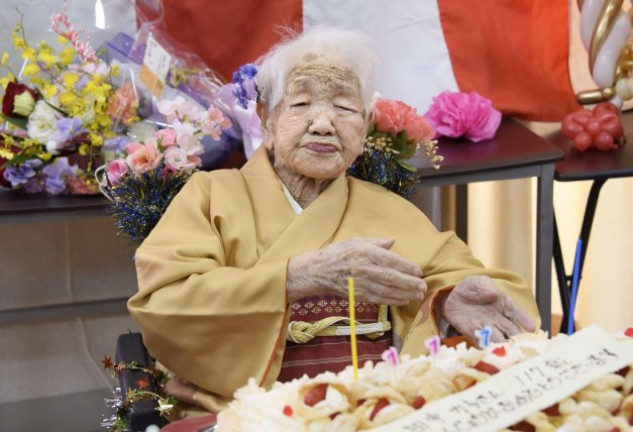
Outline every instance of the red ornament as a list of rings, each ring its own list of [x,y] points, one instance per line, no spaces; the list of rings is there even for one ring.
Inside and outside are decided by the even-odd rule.
[[[293,411],[291,406],[287,405],[285,405],[283,409],[283,414],[289,417],[290,417],[293,415]]]
[[[561,126],[563,135],[573,140],[573,146],[576,150],[583,151],[591,147],[605,151],[617,149],[624,141],[624,133],[618,108],[608,102],[603,102],[596,105],[593,110],[581,109],[567,115],[563,120]]]
[[[624,332],[625,335],[630,338],[633,338],[633,329],[632,327],[628,327]]]

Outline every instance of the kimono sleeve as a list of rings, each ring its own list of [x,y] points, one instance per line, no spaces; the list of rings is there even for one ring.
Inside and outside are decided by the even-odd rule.
[[[198,173],[193,176],[174,199],[158,224],[138,249],[135,255],[139,292],[128,301],[129,312],[142,328],[144,341],[151,353],[170,370],[203,389],[229,399],[236,389],[246,384],[249,377],[255,377],[260,383],[264,383],[285,344],[285,322],[287,318],[286,289],[287,261],[257,263],[241,268],[227,261],[222,237],[211,215],[211,199],[214,176],[209,173]],[[256,240],[246,238],[243,247],[250,247],[248,242]],[[241,199],[238,192],[233,199]]]

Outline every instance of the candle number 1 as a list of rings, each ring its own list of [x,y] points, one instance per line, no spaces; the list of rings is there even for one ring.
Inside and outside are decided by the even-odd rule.
[[[490,344],[491,337],[492,333],[492,329],[488,326],[485,326],[483,329],[475,331],[475,335],[478,337],[479,347],[483,349],[488,347]]]
[[[439,336],[436,335],[429,338],[425,340],[425,346],[428,348],[431,355],[435,355],[438,354],[440,347],[440,340]]]
[[[382,358],[385,362],[390,364],[393,366],[397,366],[398,364],[398,355],[397,351],[395,347],[391,347],[387,350],[385,350],[382,354]]]

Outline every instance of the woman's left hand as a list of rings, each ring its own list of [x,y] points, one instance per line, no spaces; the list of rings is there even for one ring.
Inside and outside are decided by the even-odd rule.
[[[502,342],[508,337],[523,331],[531,332],[535,330],[535,324],[531,317],[506,294],[497,288],[492,280],[486,276],[470,276],[455,286],[446,299],[443,306],[443,317],[459,332],[470,339],[477,340],[476,331],[488,326],[492,329],[491,342]]]

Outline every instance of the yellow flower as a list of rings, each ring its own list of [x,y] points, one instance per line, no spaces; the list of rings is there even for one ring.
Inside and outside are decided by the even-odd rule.
[[[57,94],[58,90],[57,86],[54,85],[49,83],[45,83],[43,86],[43,92],[46,99],[47,99],[51,98]]]
[[[86,144],[81,144],[79,147],[79,154],[84,156],[88,154],[90,149],[90,146]]]
[[[70,46],[69,46],[65,48],[59,53],[59,57],[61,62],[64,66],[66,66],[71,63],[74,59],[75,55],[75,50]]]
[[[57,63],[57,57],[49,51],[42,50],[41,52],[40,50],[38,57],[38,61],[44,63],[45,69],[49,69]]]
[[[37,75],[40,71],[40,69],[36,63],[30,63],[25,66],[25,67],[23,71],[24,76]]]
[[[104,140],[102,136],[94,134],[91,134],[90,138],[91,140],[92,145],[99,147],[100,146],[103,144]]]
[[[59,35],[57,39],[58,43],[64,45],[70,42],[69,41],[65,36]]]
[[[0,64],[4,66],[7,63],[9,56],[8,52],[4,52],[2,55],[0,62]]]
[[[36,52],[33,48],[29,47],[26,47],[22,52],[22,57],[31,61],[34,62],[36,61]]]
[[[49,153],[43,152],[45,153],[41,153],[37,156],[41,159],[46,162],[47,161],[51,159],[52,155],[53,154]]]
[[[101,113],[95,116],[95,120],[100,127],[104,129],[105,129],[109,128],[112,122],[112,118],[108,115],[103,113]]]
[[[2,86],[2,88],[6,90],[6,88],[9,82],[9,79],[7,77],[4,77],[0,78],[0,86]]]
[[[14,47],[18,50],[22,50],[28,47],[25,40],[20,36],[16,33],[14,33],[16,32],[12,33],[12,41],[14,45]]]
[[[6,159],[7,160],[11,160],[14,156],[14,154],[9,150],[4,148],[0,148],[0,158]]]
[[[73,105],[77,99],[76,95],[70,92],[65,92],[60,94],[59,99],[60,103],[63,105],[68,107]]]
[[[75,73],[66,73],[63,75],[63,79],[65,86],[69,89],[73,89],[76,83],[78,82],[79,78],[77,74]]]
[[[30,82],[31,84],[36,87],[43,87],[45,84],[45,80],[38,76],[30,78]]]
[[[116,77],[119,76],[120,72],[120,69],[118,65],[116,64],[112,64],[111,67],[111,72],[112,76]]]

